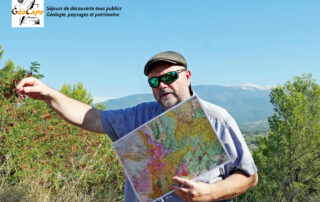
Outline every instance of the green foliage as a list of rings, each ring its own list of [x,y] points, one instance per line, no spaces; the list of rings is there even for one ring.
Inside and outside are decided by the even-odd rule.
[[[93,101],[93,99],[90,93],[84,88],[82,83],[80,81],[79,83],[72,86],[69,84],[64,83],[60,91],[61,92],[69,97],[80,101],[87,104],[92,105]],[[99,110],[105,110],[106,108],[104,104],[100,103],[99,103],[94,106],[94,107]]]
[[[106,110],[106,106],[102,103],[97,103],[95,106],[96,109],[101,110]]]
[[[11,60],[8,60],[3,68],[0,69],[0,98],[11,100],[13,100],[16,95],[15,88],[15,87],[22,78],[25,77],[26,71],[23,69],[22,69],[19,67],[16,68],[14,64]]]
[[[61,119],[43,102],[27,99],[21,104],[16,96],[15,89],[16,84],[25,76],[27,71],[21,68],[16,68],[13,62],[9,60],[0,71],[0,167],[0,201],[72,201],[105,200],[118,201],[123,199],[124,174],[113,150],[111,142],[107,135],[94,134],[73,126]],[[82,85],[78,84],[64,91],[70,96],[90,104],[92,100],[91,96],[85,90]],[[37,75],[41,77],[38,63],[32,63],[33,76]],[[0,58],[2,52],[0,48]]]
[[[4,49],[3,51],[2,46],[0,46],[0,60],[1,60],[4,53]]]
[[[82,83],[80,82],[77,84],[75,84],[72,86],[69,84],[64,83],[60,91],[61,92],[69,97],[73,98],[74,99],[78,100],[84,103],[92,105],[91,104],[93,103],[93,99],[90,93],[89,94],[85,88],[84,88]]]
[[[239,198],[260,201],[319,201],[320,197],[320,129],[320,86],[312,78],[310,74],[306,75],[304,74],[300,77],[296,77],[291,81],[286,82],[283,86],[279,85],[272,89],[270,96],[275,112],[269,119],[270,131],[268,137],[259,139],[259,147],[254,152],[254,158],[259,170],[259,182],[257,187]]]
[[[38,62],[32,62],[30,68],[29,72],[33,75],[32,76],[38,79],[40,79],[44,77],[44,75],[39,73],[40,65]]]

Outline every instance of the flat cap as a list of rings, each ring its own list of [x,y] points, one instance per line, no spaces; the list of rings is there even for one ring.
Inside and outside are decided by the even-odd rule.
[[[186,68],[187,68],[187,63],[184,57],[180,54],[176,52],[172,51],[167,51],[156,54],[152,57],[151,58],[146,64],[144,68],[144,74],[147,76],[155,63],[160,62],[166,62],[183,66]]]

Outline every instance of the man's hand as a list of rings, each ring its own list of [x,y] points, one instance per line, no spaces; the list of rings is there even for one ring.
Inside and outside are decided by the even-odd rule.
[[[181,184],[181,186],[172,186],[173,189],[176,195],[188,202],[191,201],[210,201],[212,200],[211,196],[212,192],[211,189],[212,184],[209,184],[201,182],[197,182],[185,179],[176,176],[174,177],[173,178],[174,182]]]
[[[215,183],[209,184],[201,182],[183,179],[177,176],[173,177],[173,181],[181,184],[181,187],[177,186],[172,186],[173,190],[174,190],[175,194],[186,201],[208,201],[223,200],[233,198],[243,193],[257,184],[258,180],[258,174],[256,173],[250,176],[241,171],[237,171],[225,179],[221,181]]]
[[[48,99],[49,91],[52,89],[50,88],[39,80],[33,77],[29,77],[21,80],[19,84],[17,85],[16,89],[21,99],[25,98],[24,94],[33,99],[40,100],[46,100]]]

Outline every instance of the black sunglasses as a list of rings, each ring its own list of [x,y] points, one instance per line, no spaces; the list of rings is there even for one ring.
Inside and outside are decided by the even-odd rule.
[[[170,84],[177,80],[179,77],[179,73],[180,73],[187,70],[185,69],[180,69],[175,71],[169,72],[161,76],[157,77],[150,77],[148,80],[150,87],[155,88],[159,87],[161,81],[166,84]]]

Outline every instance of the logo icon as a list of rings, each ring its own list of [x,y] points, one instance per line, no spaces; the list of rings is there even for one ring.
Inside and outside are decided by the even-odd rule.
[[[44,27],[44,0],[12,0],[12,27]]]

